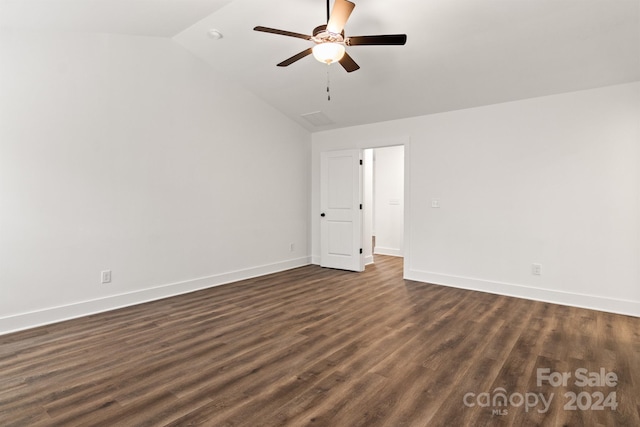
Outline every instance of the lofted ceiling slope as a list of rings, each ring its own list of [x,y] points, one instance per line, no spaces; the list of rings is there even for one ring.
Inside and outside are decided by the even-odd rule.
[[[346,48],[362,69],[348,74],[338,65],[325,66],[310,56],[285,68],[276,67],[277,63],[311,46],[306,40],[256,32],[251,29],[259,25],[308,34],[326,20],[326,2],[322,0],[0,0],[0,27],[19,30],[92,32],[169,37],[208,63],[217,71],[234,80],[311,132],[416,116],[640,80],[640,0],[354,0],[356,6],[345,28],[346,35],[407,33],[408,39],[406,46],[353,46]],[[216,41],[207,34],[213,27],[225,36]],[[330,80],[331,100],[327,100],[326,86]]]

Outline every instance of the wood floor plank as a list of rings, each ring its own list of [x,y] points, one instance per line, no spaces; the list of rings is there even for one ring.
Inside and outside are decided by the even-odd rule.
[[[625,316],[402,280],[402,258],[376,256],[376,262],[360,274],[308,266],[83,318],[0,336],[0,426],[185,426],[452,426],[640,426],[640,318]],[[496,389],[509,395],[535,393],[554,396],[545,412],[522,405],[493,406]],[[618,408],[567,410],[565,393],[581,394],[584,403],[598,392],[616,392]],[[616,386],[577,386],[574,372],[581,367],[589,372],[612,371],[619,377]],[[567,385],[538,384],[538,368],[572,373]],[[490,403],[483,406],[480,393],[487,393]]]

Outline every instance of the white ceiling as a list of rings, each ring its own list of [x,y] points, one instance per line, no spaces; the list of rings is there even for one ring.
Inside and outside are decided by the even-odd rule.
[[[45,31],[64,31],[103,33],[164,37],[172,37],[231,2],[231,0],[0,0],[0,28],[10,28],[22,30]]]
[[[347,50],[362,68],[348,75],[338,64],[328,67],[308,57],[286,68],[275,67],[277,63],[309,47],[310,41],[253,31],[254,26],[259,25],[308,34],[326,20],[326,1],[320,0],[0,0],[0,27],[30,30],[80,31],[170,37],[208,63],[311,131],[364,124],[640,80],[640,0],[354,0],[356,6],[345,28],[346,36],[397,33],[407,33],[408,39],[406,46],[352,46]],[[334,123],[324,126],[313,126],[301,116],[320,111]],[[219,29],[225,37],[216,41],[207,35],[210,28]],[[331,102],[326,97],[327,67],[331,84]]]

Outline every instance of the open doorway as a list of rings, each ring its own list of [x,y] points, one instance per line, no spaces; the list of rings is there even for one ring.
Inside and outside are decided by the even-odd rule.
[[[364,150],[363,191],[364,204],[363,217],[363,233],[365,264],[373,263],[375,254],[404,257],[404,146],[391,146]]]

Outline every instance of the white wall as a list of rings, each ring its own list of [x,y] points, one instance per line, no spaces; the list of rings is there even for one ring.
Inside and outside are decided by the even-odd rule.
[[[165,296],[308,263],[309,180],[310,134],[252,95],[215,74],[208,67],[169,39],[88,34],[23,33],[4,31],[0,35],[0,263],[0,333]],[[101,270],[112,269],[113,283],[99,284]]]
[[[404,218],[404,146],[399,146],[391,147],[377,148],[373,150],[375,159],[374,164],[374,233],[376,240],[375,253],[384,255],[403,256]]]
[[[405,276],[410,279],[636,315],[640,315],[640,82],[620,85],[319,133],[312,136],[312,212],[317,211],[319,153],[324,150],[371,146],[370,140],[382,146],[405,140],[406,174]],[[312,255],[318,254],[318,222],[312,215]],[[532,275],[531,263],[542,264],[542,275]],[[432,198],[440,199],[441,209],[430,208]]]

